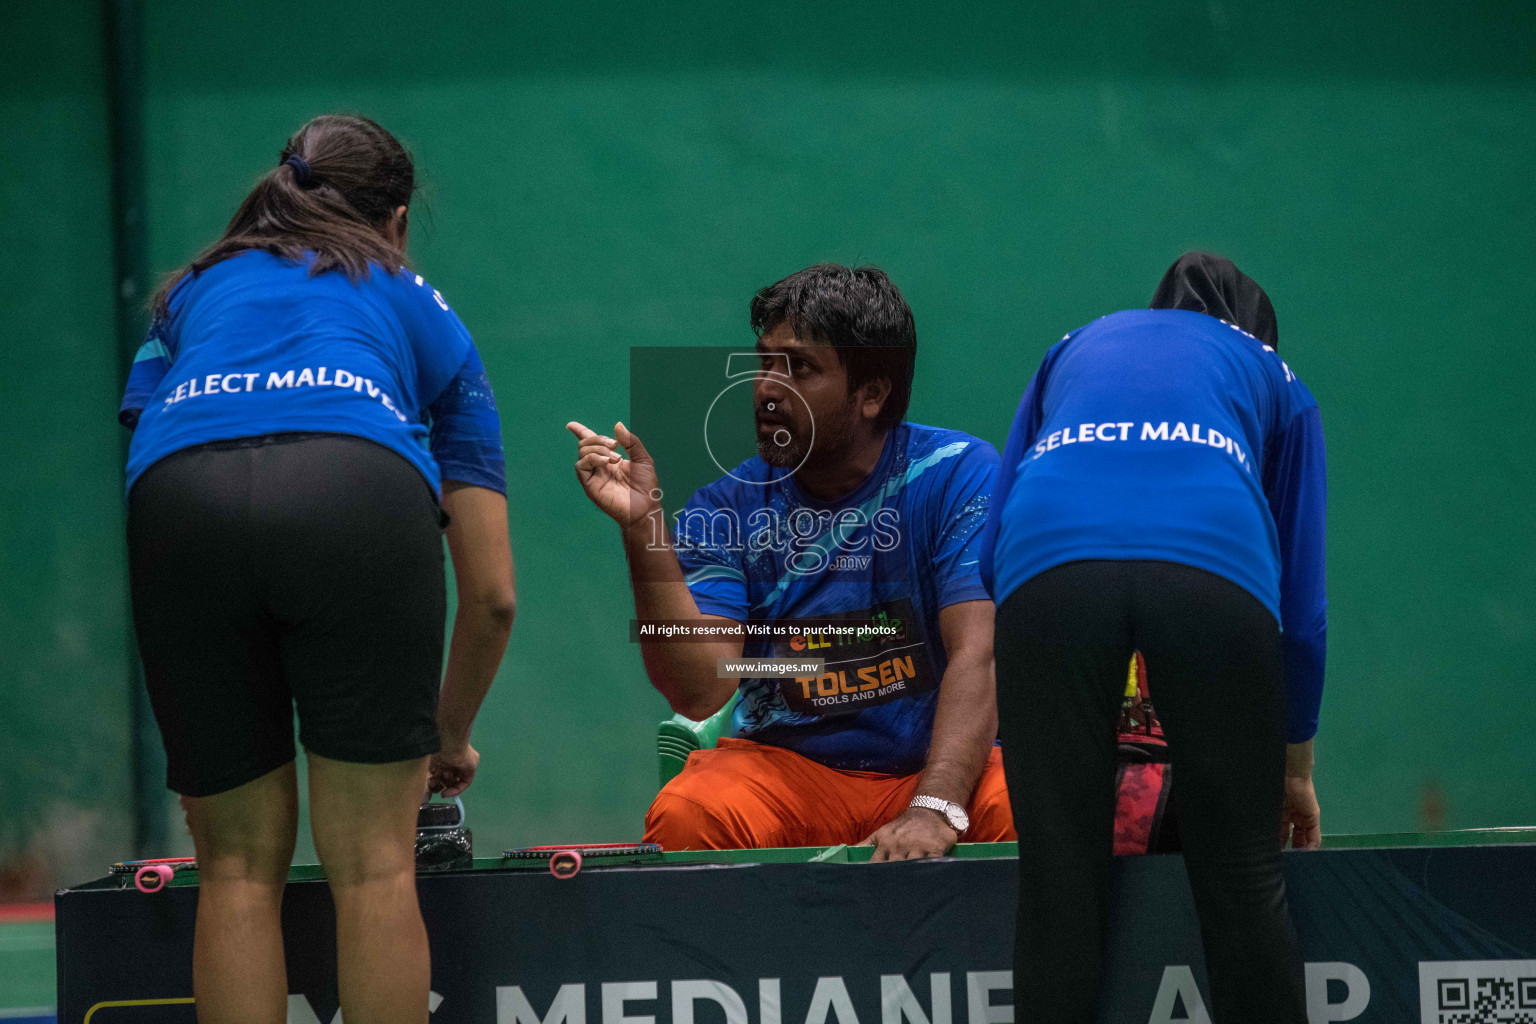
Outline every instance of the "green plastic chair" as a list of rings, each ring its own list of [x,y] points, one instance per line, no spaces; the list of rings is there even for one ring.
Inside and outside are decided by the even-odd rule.
[[[682,770],[690,754],[696,750],[714,748],[720,736],[729,730],[732,713],[740,698],[739,689],[717,713],[702,721],[695,721],[678,714],[658,724],[657,739],[659,785],[664,786]]]

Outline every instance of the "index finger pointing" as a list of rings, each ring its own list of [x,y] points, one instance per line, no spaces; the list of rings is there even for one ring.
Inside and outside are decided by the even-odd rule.
[[[595,435],[595,431],[591,430],[581,423],[575,421],[571,421],[566,424],[566,429],[572,433],[579,440],[584,440]]]

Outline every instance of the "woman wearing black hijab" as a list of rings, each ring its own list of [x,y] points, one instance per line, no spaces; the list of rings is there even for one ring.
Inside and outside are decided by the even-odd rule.
[[[1311,775],[1326,633],[1324,580],[1325,458],[1316,401],[1277,354],[1275,311],[1262,289],[1225,258],[1192,252],[1174,262],[1148,309],[1110,314],[1070,334],[1050,350],[1024,393],[1002,460],[981,555],[983,574],[997,602],[996,641],[1000,734],[1021,853],[1015,994],[1034,1019],[1060,1024],[1095,1022],[1107,907],[1114,799],[1115,725],[1126,660],[1135,649],[1145,656],[1175,771],[1182,845],[1202,930],[1216,1024],[1304,1024],[1306,1017],[1299,958],[1281,871],[1280,845],[1318,846],[1319,816]]]

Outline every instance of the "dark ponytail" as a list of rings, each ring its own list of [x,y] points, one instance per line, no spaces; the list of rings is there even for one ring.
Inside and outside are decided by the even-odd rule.
[[[366,277],[373,262],[396,274],[404,265],[404,251],[384,235],[397,207],[409,205],[415,186],[413,161],[391,133],[367,118],[348,115],[324,115],[307,122],[289,140],[279,156],[279,166],[264,174],[237,210],[222,236],[186,266],[166,279],[152,300],[156,316],[168,316],[168,298],[177,284],[242,251],[261,250],[292,261],[302,261],[306,249],[315,253],[310,274],[339,270],[354,282]]]

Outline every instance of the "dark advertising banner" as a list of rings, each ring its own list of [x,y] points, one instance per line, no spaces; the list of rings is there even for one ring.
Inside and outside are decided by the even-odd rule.
[[[1011,939],[1016,870],[1011,860],[974,859],[884,864],[788,864],[589,868],[567,881],[540,871],[483,871],[422,876],[418,881],[433,952],[432,1024],[1026,1024],[1034,1019],[1011,993]],[[1286,870],[1305,957],[1310,1020],[1393,1024],[1531,1024],[1536,1021],[1536,846],[1327,851],[1286,855]],[[196,889],[172,888],[159,893],[87,888],[57,896],[60,1024],[191,1024],[191,951]],[[1101,1018],[1107,1024],[1165,1024],[1210,1020],[1196,923],[1181,859],[1175,855],[1120,859]],[[284,897],[291,1024],[338,1024],[333,910],[324,882],[297,882]]]

